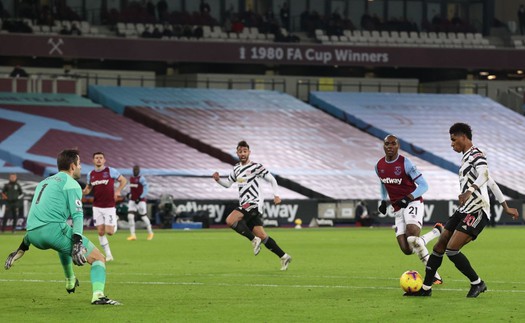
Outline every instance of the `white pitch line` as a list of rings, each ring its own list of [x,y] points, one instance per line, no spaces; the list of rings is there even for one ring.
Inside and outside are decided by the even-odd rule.
[[[254,277],[287,278],[294,278],[311,280],[312,278],[321,279],[352,280],[352,279],[382,281],[396,281],[400,278],[379,277],[375,277],[332,275],[294,275],[289,272],[276,274],[250,274],[236,273],[232,274],[228,273],[203,274],[195,273],[183,273],[179,274],[163,273],[128,273],[112,272],[107,276],[112,277],[122,276],[155,277],[215,277]],[[489,280],[489,284],[525,285],[525,281],[497,281]],[[56,273],[49,272],[49,273],[28,272],[24,272],[23,276],[32,275],[56,275]],[[466,279],[446,279],[447,282],[456,282],[465,283]]]
[[[305,285],[297,284],[241,284],[224,283],[216,282],[218,283],[194,282],[170,282],[150,281],[146,282],[130,281],[112,281],[111,284],[136,285],[160,285],[175,286],[177,285],[206,286],[237,287],[254,287],[277,288],[307,288],[330,289],[359,289],[382,290],[398,290],[398,288],[384,286],[380,287],[372,286],[362,286],[340,285],[315,285],[309,284]],[[34,283],[64,283],[64,280],[52,280],[30,279],[0,279],[0,282]],[[493,289],[489,288],[488,292],[507,293],[525,293],[525,290],[509,290]],[[437,290],[444,291],[464,291],[466,289],[437,287]],[[83,281],[83,283],[87,283],[87,281]]]

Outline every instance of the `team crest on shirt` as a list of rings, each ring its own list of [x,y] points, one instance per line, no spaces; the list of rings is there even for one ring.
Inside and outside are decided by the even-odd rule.
[[[401,166],[395,166],[394,173],[397,176],[401,175],[402,171]]]

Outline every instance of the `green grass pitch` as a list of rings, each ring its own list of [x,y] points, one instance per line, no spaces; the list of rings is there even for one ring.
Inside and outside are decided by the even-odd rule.
[[[256,258],[253,254],[250,242],[229,229],[216,229],[185,231],[157,230],[154,240],[147,242],[145,231],[138,231],[138,241],[125,241],[128,233],[123,230],[109,238],[115,261],[108,263],[106,292],[109,297],[122,302],[123,306],[92,306],[88,265],[74,268],[81,283],[75,294],[66,294],[63,274],[57,255],[52,251],[42,251],[32,247],[11,269],[0,273],[0,321],[6,322],[417,322],[525,322],[525,285],[523,239],[525,228],[518,226],[486,228],[478,239],[463,249],[479,275],[487,282],[488,290],[476,299],[466,299],[469,283],[445,256],[440,272],[446,283],[435,287],[431,298],[403,298],[398,279],[405,270],[414,269],[424,274],[423,266],[415,255],[406,256],[401,253],[391,228],[375,228],[267,229],[268,233],[294,258],[287,272],[281,272],[279,259],[264,247]],[[2,260],[19,245],[22,234],[3,233],[0,237],[0,255]],[[85,234],[98,246],[95,230]]]

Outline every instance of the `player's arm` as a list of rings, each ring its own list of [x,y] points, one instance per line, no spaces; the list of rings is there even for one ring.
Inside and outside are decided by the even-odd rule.
[[[66,188],[65,192],[67,196],[67,212],[71,217],[73,221],[73,234],[83,235],[83,216],[82,193],[79,185],[78,187]]]
[[[388,193],[387,192],[386,186],[380,181],[380,188],[381,202],[379,206],[378,207],[378,211],[382,214],[386,214],[387,208]],[[375,171],[379,178],[379,174],[377,168],[377,164],[375,167]]]
[[[24,195],[24,193],[22,189],[22,187],[19,183],[18,185],[18,191],[17,189],[19,196],[18,194],[18,199],[23,199]]]
[[[487,182],[488,187],[493,193],[497,201],[502,205],[503,205],[505,212],[515,220],[517,220],[519,216],[519,214],[516,208],[511,208],[508,206],[504,196],[496,182],[489,175],[489,178]]]
[[[18,249],[9,254],[5,262],[4,268],[7,270],[11,268],[13,264],[16,260],[20,259],[29,248],[30,245],[28,241],[27,242],[25,236],[18,248]]]
[[[121,194],[122,191],[127,184],[128,182],[126,178],[123,176],[121,175],[117,177],[117,181],[119,182],[119,185],[115,191],[115,197],[118,198]]]
[[[90,171],[87,175],[86,184],[85,188],[82,190],[82,194],[84,195],[88,195],[91,191],[92,189],[92,185],[90,183],[90,177],[91,173]]]
[[[271,173],[267,172],[263,177],[263,179],[264,179],[270,183],[272,188],[272,192],[274,197],[274,204],[279,204],[281,203],[281,199],[279,193],[279,187],[277,182],[275,178]]]
[[[143,191],[140,197],[138,198],[142,199],[146,198],[147,195],[149,190],[149,185],[146,179],[142,176],[141,175],[139,182],[142,186],[143,187]]]
[[[226,188],[229,188],[234,182],[234,180],[232,176],[233,173],[229,175],[226,181],[221,178],[219,173],[218,172],[214,172],[212,176],[215,181],[222,186]]]
[[[486,161],[483,157],[483,160],[476,163],[475,168],[479,175],[471,186],[467,188],[467,190],[459,195],[458,198],[460,206],[462,205],[471,197],[472,193],[479,189],[483,185],[487,183],[489,179],[489,173]]]

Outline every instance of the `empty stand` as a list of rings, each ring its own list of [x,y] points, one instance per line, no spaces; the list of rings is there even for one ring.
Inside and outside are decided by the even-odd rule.
[[[22,167],[40,175],[44,175],[56,172],[56,154],[64,148],[77,147],[81,150],[84,175],[92,168],[91,155],[97,151],[104,151],[109,166],[117,168],[125,174],[129,175],[133,165],[140,164],[144,175],[171,176],[155,185],[156,191],[170,193],[177,197],[186,198],[189,194],[178,195],[179,186],[188,188],[197,183],[201,183],[198,187],[207,185],[214,187],[204,191],[217,193],[214,198],[230,198],[232,193],[216,184],[211,178],[213,172],[218,171],[226,176],[231,171],[232,166],[174,140],[151,129],[80,97],[55,95],[35,95],[35,100],[40,99],[41,103],[29,105],[22,96],[10,103],[0,103],[0,159],[8,161],[14,166]],[[299,194],[283,189],[282,195],[286,198],[302,198]],[[213,198],[207,193],[201,196],[199,190],[195,190],[192,198]],[[14,98],[18,94],[10,94],[10,98]]]
[[[238,141],[244,139],[252,146],[252,160],[260,162],[282,178],[296,183],[330,198],[344,199],[367,198],[374,199],[379,198],[379,183],[374,170],[375,163],[384,155],[381,141],[290,96],[281,93],[266,91],[209,90],[193,89],[158,89],[103,87],[90,87],[90,96],[96,101],[108,106],[121,113],[129,109],[137,113],[137,120],[148,116],[157,120],[153,127],[166,126],[184,132],[185,136],[196,142],[231,155],[235,154],[235,147]],[[437,181],[426,198],[435,199],[448,199],[457,197],[457,181],[454,175],[414,156],[410,156],[429,178]]]
[[[417,94],[355,93],[314,92],[311,96],[311,103],[336,116],[344,119],[381,138],[388,133],[396,134],[412,152],[429,161],[453,171],[457,171],[462,157],[451,149],[448,131],[451,125],[457,122],[465,122],[471,125],[473,132],[473,142],[487,154],[490,170],[494,178],[502,187],[507,195],[516,198],[522,198],[525,193],[525,184],[522,180],[522,171],[525,167],[525,152],[517,147],[523,147],[522,139],[525,135],[525,117],[487,98],[475,95]]]

